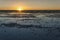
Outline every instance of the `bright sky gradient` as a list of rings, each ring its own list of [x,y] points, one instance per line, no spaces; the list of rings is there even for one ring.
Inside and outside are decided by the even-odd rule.
[[[33,9],[38,10],[60,10],[60,0],[0,0],[0,11],[1,9],[4,10],[16,10],[18,8],[24,8],[26,10],[30,10],[28,9],[35,10]]]

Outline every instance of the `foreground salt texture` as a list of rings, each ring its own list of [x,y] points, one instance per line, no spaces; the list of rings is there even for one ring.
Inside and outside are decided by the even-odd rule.
[[[0,27],[0,40],[60,40],[60,28],[14,28],[4,27]]]
[[[11,23],[9,24],[14,23],[22,25],[39,25],[41,27],[60,27],[60,17],[47,17],[47,15],[52,15],[50,14],[44,14],[46,15],[42,14],[40,15],[39,15],[35,18],[7,18],[9,17],[4,18],[0,18],[0,25],[3,23],[7,24]],[[58,13],[58,15],[59,15],[59,14]],[[54,16],[54,15],[53,14],[53,16]]]
[[[24,18],[0,18],[0,40],[60,40],[60,18],[52,17],[48,17],[45,15],[40,15],[38,16],[36,17],[38,18],[28,18],[30,19]],[[37,26],[33,27],[35,26],[30,27],[28,26],[28,28],[24,26],[27,26],[27,25],[40,25],[38,26]],[[11,25],[13,27],[10,27],[8,25]],[[11,24],[16,24],[16,26],[14,25]],[[22,28],[19,28],[20,26]],[[23,26],[20,25],[25,25]],[[7,26],[8,26],[9,27],[5,27]],[[18,26],[19,24],[19,27]]]

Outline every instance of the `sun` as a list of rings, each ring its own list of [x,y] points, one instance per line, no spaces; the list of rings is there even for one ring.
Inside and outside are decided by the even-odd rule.
[[[20,11],[24,9],[20,8],[18,10]]]
[[[24,9],[22,8],[17,8],[18,11],[22,11]]]

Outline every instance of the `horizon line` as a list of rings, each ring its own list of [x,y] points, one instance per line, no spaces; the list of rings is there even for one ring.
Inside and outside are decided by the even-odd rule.
[[[24,11],[23,9],[22,11]],[[33,10],[34,10],[34,9],[33,8]],[[16,9],[16,11],[17,11],[17,10]]]

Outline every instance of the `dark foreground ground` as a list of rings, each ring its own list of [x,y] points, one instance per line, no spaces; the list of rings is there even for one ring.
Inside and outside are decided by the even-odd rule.
[[[41,13],[37,13],[35,14],[37,18],[29,18],[31,19],[24,18],[26,19],[22,18],[24,19],[18,18],[14,18],[4,17],[0,17],[0,40],[60,40],[60,13],[58,13],[54,14],[56,13],[51,14],[53,13],[48,14],[50,13],[46,14],[48,13],[41,14],[43,13],[39,14]],[[4,13],[3,14],[4,16]],[[33,27],[33,25],[34,25],[34,26]],[[37,25],[38,25],[38,26],[37,27]]]
[[[60,40],[60,28],[31,28],[33,27],[29,28],[15,28],[11,27],[13,28],[7,27],[0,27],[0,40]]]

